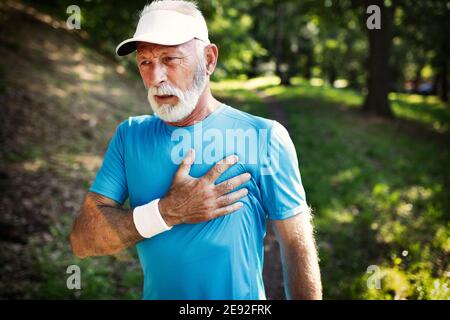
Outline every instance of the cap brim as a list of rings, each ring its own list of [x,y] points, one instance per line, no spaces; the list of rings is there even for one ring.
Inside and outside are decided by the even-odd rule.
[[[150,33],[148,34],[135,37],[126,40],[122,42],[117,46],[116,51],[117,55],[122,56],[128,55],[136,50],[136,46],[137,42],[144,42],[170,46],[175,45],[179,45],[189,41],[196,37],[190,32],[189,31],[176,35],[164,35],[160,34],[158,35]]]

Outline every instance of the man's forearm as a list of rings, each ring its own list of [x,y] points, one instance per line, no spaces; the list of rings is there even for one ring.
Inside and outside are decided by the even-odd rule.
[[[311,300],[322,299],[322,291],[320,271],[316,251],[314,244],[308,244],[308,249],[296,247],[282,248],[281,252],[283,259],[283,274],[284,276],[286,299],[292,299]]]
[[[320,271],[318,260],[318,256],[313,231],[312,216],[309,211],[299,214],[291,219],[275,221],[275,232],[280,244],[281,256],[283,268],[283,273],[285,285],[285,291],[287,299],[322,299],[322,291]]]
[[[76,256],[83,258],[89,256],[111,255],[119,252],[133,245],[137,242],[143,239],[136,229],[133,220],[133,215],[132,210],[124,209],[120,207],[100,202],[101,197],[91,194],[86,197],[79,214],[75,220],[73,230],[70,236],[73,251]]]

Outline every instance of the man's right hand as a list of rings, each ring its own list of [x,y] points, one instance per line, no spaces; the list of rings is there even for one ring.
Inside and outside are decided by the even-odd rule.
[[[216,185],[215,182],[221,174],[238,161],[237,156],[229,156],[220,161],[201,178],[190,177],[189,172],[195,158],[195,152],[191,149],[188,154],[183,160],[175,175],[171,186],[166,196],[160,199],[159,204],[159,210],[162,217],[168,226],[171,226],[183,223],[198,223],[210,220],[230,213],[238,210],[243,206],[243,202],[235,202],[247,195],[248,191],[245,187],[237,191],[230,192],[249,180],[251,176],[248,172],[221,182],[222,183]]]

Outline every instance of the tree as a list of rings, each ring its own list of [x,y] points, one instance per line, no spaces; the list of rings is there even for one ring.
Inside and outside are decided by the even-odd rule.
[[[392,117],[392,113],[388,97],[391,81],[389,63],[390,52],[392,40],[391,34],[395,9],[394,5],[387,7],[383,0],[363,0],[364,9],[371,5],[376,5],[380,8],[381,14],[381,29],[367,29],[369,48],[368,65],[367,88],[368,92],[363,105],[363,110],[368,113],[374,114],[387,117]],[[366,20],[364,24],[366,28]]]
[[[252,14],[255,18],[255,24],[252,33],[255,38],[269,53],[265,62],[273,62],[276,75],[281,79],[281,84],[289,86],[291,77],[302,73],[308,77],[311,77],[311,70],[314,63],[312,41],[311,36],[306,27],[313,17],[311,15],[311,9],[317,5],[315,0],[307,0],[299,2],[292,0],[258,0],[252,2]]]

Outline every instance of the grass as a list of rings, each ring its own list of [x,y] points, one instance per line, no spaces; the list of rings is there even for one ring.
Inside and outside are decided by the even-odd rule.
[[[0,37],[0,49],[2,57],[0,64],[0,93],[2,100],[2,118],[4,122],[1,132],[4,142],[0,151],[0,181],[5,187],[0,198],[0,205],[2,209],[0,249],[0,298],[81,298],[122,298],[139,299],[141,295],[142,275],[134,248],[116,257],[105,257],[81,260],[71,254],[68,238],[74,216],[78,210],[84,195],[95,176],[109,140],[118,124],[132,114],[142,114],[149,111],[142,85],[133,76],[119,72],[118,65],[92,49],[81,44],[78,38],[68,32],[36,19],[36,14],[30,14],[2,2],[0,6],[0,22],[2,30]],[[67,290],[66,281],[70,275],[66,273],[67,267],[74,264],[81,266],[81,290]],[[19,46],[15,45],[18,38],[22,39]]]
[[[450,299],[450,273],[448,264],[450,248],[450,150],[449,145],[450,107],[431,97],[394,93],[389,96],[396,120],[385,120],[364,116],[359,110],[364,96],[349,89],[339,89],[324,85],[320,79],[294,79],[292,87],[282,87],[274,76],[247,80],[230,80],[212,84],[215,95],[231,105],[260,116],[271,117],[270,110],[261,97],[270,96],[277,100],[287,114],[290,135],[295,143],[308,202],[314,211],[325,299]],[[0,298],[19,298],[140,299],[142,285],[142,274],[134,248],[113,257],[99,257],[82,260],[75,258],[70,251],[68,239],[73,217],[94,177],[107,143],[118,123],[131,115],[147,113],[148,107],[142,85],[134,73],[127,73],[124,68],[85,45],[65,31],[1,3],[0,10],[1,35],[0,93],[6,100],[5,105],[3,133],[10,133],[1,153],[0,182],[9,185],[3,192],[1,230],[7,232],[0,242]],[[81,268],[81,290],[67,290],[68,266],[76,264]],[[368,284],[376,284],[377,277],[381,281],[379,289],[369,289]]]
[[[346,89],[337,89],[323,85],[316,79],[311,82],[295,78],[292,87],[281,87],[277,78],[267,77],[240,81],[222,81],[212,85],[215,95],[229,104],[256,115],[271,117],[270,109],[260,96],[272,96],[283,106],[289,120],[289,130],[298,152],[300,167],[309,203],[314,209],[318,244],[320,252],[325,298],[407,298],[411,299],[450,298],[449,285],[448,256],[450,249],[450,202],[448,194],[450,171],[450,152],[448,146],[450,108],[432,97],[398,94],[390,95],[394,112],[399,120],[391,121],[365,117],[357,111],[363,100],[359,93]],[[13,72],[6,67],[14,55],[6,55],[0,71],[9,82],[1,83],[0,87],[20,88],[27,93],[22,100],[11,100],[9,115],[17,133],[4,151],[3,163],[17,175],[15,211],[7,212],[10,223],[19,223],[23,218],[28,228],[40,223],[50,225],[49,231],[32,231],[25,244],[0,244],[0,250],[5,261],[0,283],[0,296],[18,298],[109,298],[138,299],[141,293],[142,275],[134,248],[117,256],[81,260],[73,257],[68,244],[68,238],[75,210],[94,177],[108,140],[117,124],[130,115],[148,112],[141,84],[133,77],[119,77],[116,67],[98,55],[80,48],[78,42],[66,38],[60,52],[49,61],[44,45],[53,45],[60,40],[50,28],[31,25],[47,42],[36,41],[33,37],[22,43],[36,49],[23,51]],[[66,268],[74,263],[82,269],[82,290],[68,290]],[[377,265],[382,281],[381,290],[368,290],[365,282],[371,278],[366,268]],[[19,118],[29,119],[19,127],[13,115],[20,111]],[[15,83],[25,74],[33,77],[26,83]],[[32,193],[27,191],[24,181],[33,188]],[[34,52],[31,58],[25,52]]]
[[[141,299],[141,287],[143,282],[142,273],[139,267],[135,250],[129,249],[116,256],[81,259],[74,257],[68,245],[68,237],[72,223],[72,217],[68,214],[63,214],[61,219],[52,226],[47,237],[53,240],[43,245],[39,236],[31,237],[28,246],[35,258],[35,269],[39,277],[34,284],[28,287],[24,298],[57,299]],[[67,273],[67,268],[73,264],[80,268],[81,289],[69,289],[66,282],[71,274]]]
[[[391,96],[394,112],[400,120],[392,121],[366,117],[356,110],[363,100],[361,95],[351,90],[311,85],[299,79],[293,87],[282,87],[271,81],[256,88],[277,99],[287,112],[290,134],[297,148],[301,172],[309,203],[314,209],[324,288],[326,298],[435,299],[450,299],[449,283],[448,256],[450,249],[450,198],[447,191],[450,183],[450,151],[445,143],[449,122],[449,108],[433,99],[401,94]],[[370,266],[375,266],[381,281],[381,289],[368,289],[366,284],[373,273],[367,271]],[[234,83],[227,92],[226,85],[220,86],[220,94],[230,98],[247,85]],[[257,114],[268,114],[258,103],[251,103],[250,111]],[[396,123],[405,119],[416,129],[407,131]]]
[[[450,149],[448,145],[450,118],[450,108],[431,97],[391,93],[390,98],[396,121],[365,117],[358,110],[363,101],[362,95],[349,89],[338,89],[327,86],[319,79],[312,80],[294,79],[292,87],[281,87],[277,78],[267,77],[240,81],[222,81],[212,86],[216,96],[233,106],[257,115],[270,117],[271,113],[261,96],[271,96],[283,106],[289,121],[289,131],[297,149],[302,176],[309,203],[314,210],[325,298],[440,299],[449,299],[450,205]],[[115,257],[103,257],[81,260],[73,257],[67,242],[73,216],[93,178],[115,126],[130,115],[148,113],[148,108],[142,86],[134,75],[125,75],[118,66],[85,46],[66,32],[34,20],[31,16],[0,6],[5,32],[1,36],[0,93],[13,90],[14,95],[7,95],[5,125],[10,123],[11,136],[0,157],[4,168],[0,175],[12,185],[4,191],[6,205],[0,227],[10,232],[8,241],[0,241],[2,271],[0,275],[0,298],[110,298],[137,299],[141,296],[142,276],[135,250],[131,249]],[[66,285],[68,265],[80,265],[82,290],[68,290]],[[375,279],[368,269],[378,271],[382,289],[368,289],[367,282]]]
[[[450,200],[448,194],[450,171],[450,151],[441,139],[447,134],[433,128],[433,121],[441,121],[443,127],[448,126],[448,109],[432,100],[417,102],[417,98],[406,95],[399,95],[392,97],[397,116],[412,119],[433,131],[434,135],[421,135],[422,126],[410,131],[392,121],[366,117],[356,111],[363,98],[351,90],[314,86],[300,79],[292,88],[278,87],[276,78],[265,78],[246,81],[224,81],[213,84],[214,93],[222,100],[245,111],[270,118],[270,110],[256,91],[262,92],[277,99],[287,112],[290,134],[297,148],[302,177],[308,200],[314,211],[325,299],[450,299],[449,286],[448,255],[450,248]],[[62,212],[61,217],[54,221],[48,233],[35,235],[30,238],[26,250],[30,250],[38,277],[20,285],[25,298],[140,299],[142,278],[135,250],[131,249],[115,257],[100,257],[81,260],[73,257],[67,244],[72,218],[71,212]],[[82,271],[82,290],[68,290],[66,268],[73,264],[79,265]],[[368,289],[366,282],[373,279],[370,267],[376,269],[381,281],[381,289]],[[72,157],[89,148],[77,146],[67,157],[61,156],[67,167],[74,165]],[[85,177],[93,178],[93,170],[80,166],[70,169]],[[89,183],[83,180],[82,189],[87,190]]]

